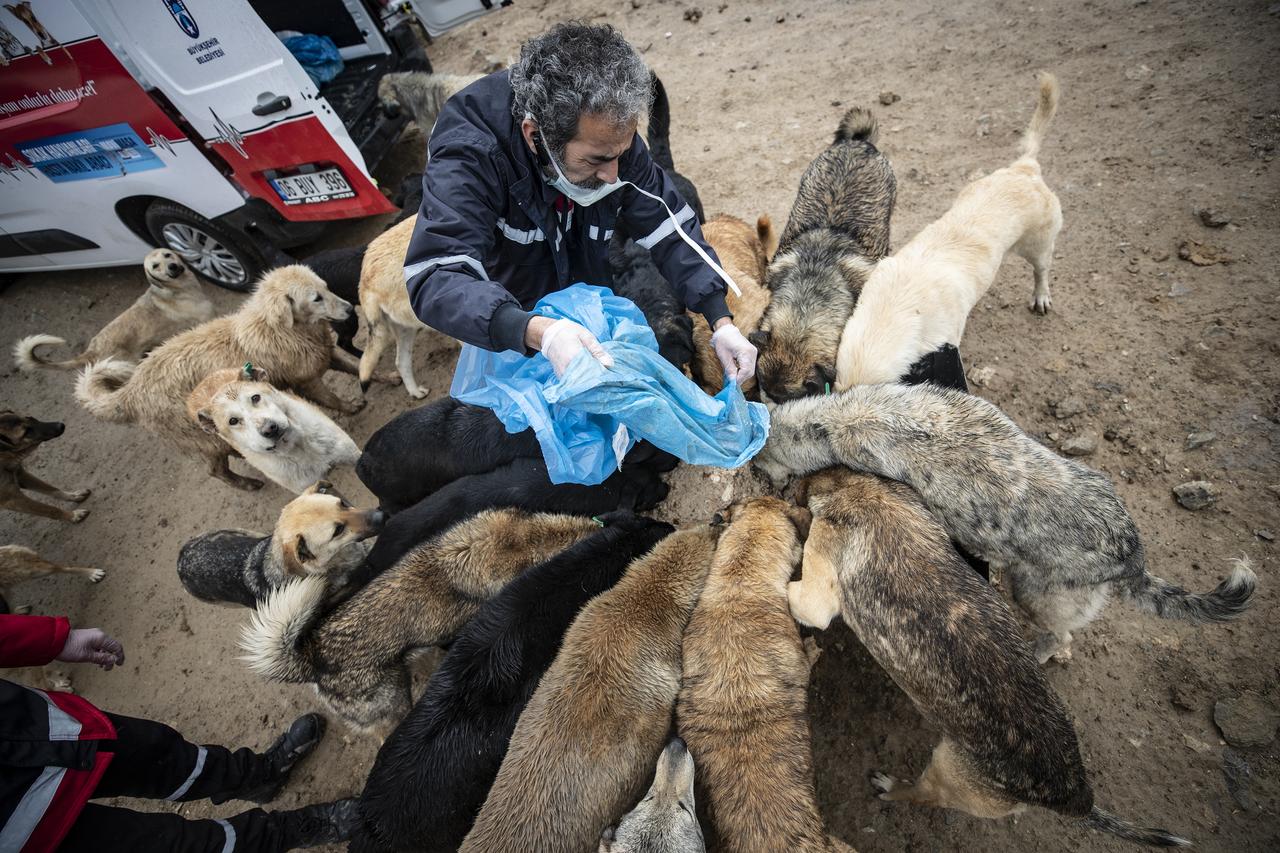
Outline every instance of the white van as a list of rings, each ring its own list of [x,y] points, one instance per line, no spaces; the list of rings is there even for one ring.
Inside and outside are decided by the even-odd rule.
[[[499,6],[490,0],[32,0],[0,6],[0,273],[134,264],[156,245],[172,247],[209,281],[233,289],[248,289],[274,251],[314,240],[327,222],[393,211],[369,174],[396,139],[408,118],[376,97],[379,77],[392,70],[431,70],[412,25],[414,17],[434,36]],[[318,88],[276,34],[284,31],[330,37],[345,61],[341,74]]]

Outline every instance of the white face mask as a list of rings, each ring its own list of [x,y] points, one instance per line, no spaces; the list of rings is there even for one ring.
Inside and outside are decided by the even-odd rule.
[[[641,194],[656,201],[663,206],[676,232],[686,244],[723,279],[736,296],[741,296],[742,292],[726,271],[714,260],[690,237],[685,233],[677,218],[661,197],[648,192],[629,181],[621,179],[590,190],[579,187],[568,179],[561,170],[554,156],[543,142],[543,147],[556,174],[556,179],[547,182],[575,204],[589,206],[619,189],[625,184],[630,186]]]

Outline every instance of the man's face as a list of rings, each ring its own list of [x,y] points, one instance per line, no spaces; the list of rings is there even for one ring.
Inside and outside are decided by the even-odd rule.
[[[559,164],[566,177],[574,184],[584,189],[594,189],[606,183],[613,183],[617,180],[619,158],[630,149],[638,125],[634,121],[620,127],[608,117],[585,112],[579,119],[577,135],[566,145],[562,160]]]

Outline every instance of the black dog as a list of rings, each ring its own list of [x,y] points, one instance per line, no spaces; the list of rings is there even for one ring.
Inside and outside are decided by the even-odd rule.
[[[381,747],[358,805],[363,824],[349,848],[356,852],[394,850],[455,851],[470,829],[501,764],[519,716],[559,650],[562,639],[583,604],[616,584],[632,560],[642,556],[673,530],[673,526],[620,511],[601,517],[604,529],[517,577],[480,609],[455,640],[428,683],[419,702]]]
[[[390,421],[371,436],[356,467],[357,476],[377,498],[382,509],[392,514],[413,505],[460,477],[490,472],[517,459],[542,460],[541,448],[532,429],[510,434],[491,410],[445,397],[402,413]],[[677,458],[642,441],[634,447],[624,461],[624,468],[644,466],[656,471],[668,471],[678,463]]]
[[[331,292],[354,305],[359,304],[359,285],[365,246],[324,250],[300,261],[318,275],[326,284]],[[358,358],[363,352],[352,343],[358,331],[358,319],[354,310],[346,320],[330,322],[338,336],[338,346]]]
[[[518,458],[491,472],[463,477],[450,483],[416,504],[392,516],[383,529],[363,565],[353,575],[349,586],[357,588],[395,564],[406,553],[453,524],[488,509],[512,507],[538,512],[557,512],[590,516],[622,509],[649,510],[666,497],[668,488],[656,472],[646,467],[629,468],[614,474],[599,485],[552,484],[542,459]]]

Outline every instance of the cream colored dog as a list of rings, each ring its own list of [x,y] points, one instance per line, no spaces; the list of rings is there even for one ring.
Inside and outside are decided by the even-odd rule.
[[[211,373],[192,392],[187,401],[187,411],[205,432],[216,435],[237,451],[246,461],[274,482],[296,494],[301,494],[339,465],[354,465],[362,453],[352,439],[316,406],[268,384],[266,372],[247,363],[242,369],[223,369]]]
[[[100,330],[90,341],[83,352],[71,359],[56,362],[43,360],[36,351],[38,347],[65,345],[64,339],[49,334],[36,334],[21,339],[14,345],[14,358],[20,368],[29,372],[40,368],[69,370],[108,358],[136,363],[149,351],[171,337],[213,317],[214,307],[197,278],[174,252],[167,249],[155,249],[144,258],[143,269],[148,286],[132,305]]]
[[[1049,272],[1062,217],[1059,200],[1043,181],[1036,157],[1058,102],[1058,84],[1053,75],[1042,71],[1039,77],[1039,102],[1023,140],[1021,157],[1009,166],[967,185],[944,216],[921,231],[905,247],[876,265],[842,334],[836,365],[836,389],[897,381],[920,358],[946,344],[959,345],[970,310],[988,290],[1007,251],[1014,251],[1033,265],[1035,283],[1030,309],[1042,314],[1050,309]]]

